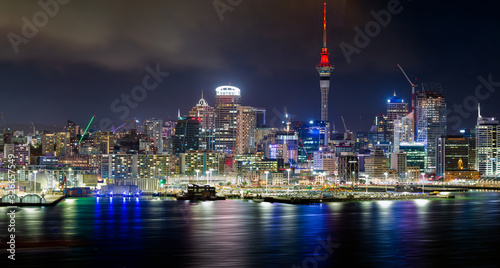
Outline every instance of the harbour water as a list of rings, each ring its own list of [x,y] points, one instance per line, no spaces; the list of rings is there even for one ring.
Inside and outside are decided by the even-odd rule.
[[[16,264],[8,267],[34,267],[42,264],[57,267],[143,267],[160,265],[164,267],[346,267],[465,267],[498,267],[498,252],[500,241],[500,192],[455,193],[456,199],[332,203],[312,205],[296,205],[249,201],[236,199],[200,202],[179,201],[169,198],[69,198],[52,207],[21,207],[16,210],[16,262],[10,262],[4,252],[0,263]],[[9,219],[7,215],[8,208],[0,207],[0,228],[6,231]],[[2,243],[6,249],[7,232],[1,231]]]

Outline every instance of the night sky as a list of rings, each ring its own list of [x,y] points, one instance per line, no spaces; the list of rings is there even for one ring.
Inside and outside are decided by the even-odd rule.
[[[221,3],[240,3],[219,17],[212,0],[152,1],[97,0],[87,1],[74,0],[60,6],[46,24],[38,28],[37,34],[19,45],[16,54],[9,40],[10,32],[22,37],[23,16],[33,22],[33,14],[43,9],[34,1],[0,0],[0,77],[1,87],[0,108],[8,123],[36,123],[64,125],[68,118],[84,126],[95,113],[95,129],[104,118],[109,118],[115,126],[121,124],[122,112],[114,113],[110,104],[124,94],[130,94],[133,88],[143,84],[147,66],[169,73],[128,115],[127,119],[157,117],[175,120],[179,107],[184,115],[200,100],[202,89],[208,104],[214,106],[215,87],[229,83],[242,89],[242,104],[267,108],[267,122],[274,125],[286,105],[292,120],[320,120],[320,99],[319,78],[315,67],[319,62],[322,43],[322,23],[323,1],[285,0],[220,0]],[[395,92],[409,102],[412,89],[396,65],[401,64],[409,75],[421,82],[441,82],[449,109],[468,100],[473,105],[476,86],[481,85],[478,76],[500,82],[499,27],[498,4],[494,2],[401,0],[402,12],[391,15],[391,21],[357,54],[353,54],[349,64],[341,49],[341,43],[354,45],[355,26],[364,30],[367,23],[374,20],[369,11],[387,10],[388,1],[328,0],[328,45],[331,63],[335,65],[329,98],[329,115],[339,131],[344,130],[339,116],[344,115],[348,129],[356,131],[369,129],[376,114],[385,112],[386,100]],[[491,92],[481,103],[483,116],[499,116],[500,92]],[[460,116],[463,127],[473,127],[477,111]],[[448,128],[452,134],[459,126]]]

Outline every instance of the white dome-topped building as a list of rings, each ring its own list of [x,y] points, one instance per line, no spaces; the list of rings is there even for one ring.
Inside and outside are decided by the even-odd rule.
[[[236,138],[237,124],[237,114],[238,108],[241,104],[241,92],[239,88],[229,85],[225,86],[216,87],[215,108],[215,150],[221,152],[228,154],[233,154],[234,152]]]
[[[201,124],[201,136],[200,134],[202,140],[200,146],[202,150],[213,150],[213,142],[215,126],[215,108],[209,106],[208,102],[203,98],[203,91],[201,98],[197,104],[189,112],[189,117],[196,117],[200,118]]]

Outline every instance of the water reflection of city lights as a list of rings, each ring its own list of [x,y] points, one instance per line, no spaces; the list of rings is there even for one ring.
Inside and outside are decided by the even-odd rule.
[[[260,203],[263,207],[271,207],[273,204],[269,202],[264,202]]]
[[[419,207],[423,207],[427,205],[430,201],[425,199],[418,199],[414,200],[414,203]]]
[[[381,206],[380,207],[384,208],[388,208],[392,205],[393,201],[377,201],[377,204]]]

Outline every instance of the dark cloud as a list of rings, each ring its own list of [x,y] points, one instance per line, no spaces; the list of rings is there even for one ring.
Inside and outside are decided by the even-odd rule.
[[[209,103],[213,105],[214,87],[231,82],[242,89],[243,104],[282,110],[284,106],[301,120],[319,118],[320,91],[316,69],[321,46],[322,1],[284,1],[245,0],[231,11],[224,13],[224,21],[220,20],[210,0],[154,1],[70,1],[26,44],[22,44],[16,55],[7,37],[9,31],[21,35],[22,17],[30,18],[41,9],[35,1],[6,1],[0,1],[0,57],[0,70],[4,95],[0,104],[9,121],[51,123],[63,123],[70,118],[83,124],[94,114],[119,120],[110,108],[110,103],[142,82],[146,66],[158,64],[171,75],[136,108],[131,116],[142,118],[151,116],[174,117],[178,108],[185,112],[197,102],[202,88]],[[409,85],[395,65],[402,64],[408,73],[422,81],[442,82],[449,106],[461,102],[474,91],[478,75],[499,77],[497,45],[499,20],[494,12],[499,7],[494,3],[475,4],[456,2],[451,4],[434,1],[400,1],[405,10],[391,18],[391,22],[358,54],[352,55],[352,62],[348,64],[339,46],[344,43],[354,44],[354,27],[364,28],[373,18],[370,12],[386,9],[388,1],[330,0],[328,4],[328,41],[331,61],[335,65],[330,96],[330,118],[340,122],[340,114],[345,117],[352,130],[369,129],[374,115],[384,111],[385,99],[395,90],[406,99],[410,97]],[[495,116],[494,103],[500,99],[499,95],[493,95],[485,101],[484,110]],[[474,120],[471,116],[463,124],[471,126]],[[15,110],[21,104],[25,109]]]

